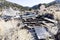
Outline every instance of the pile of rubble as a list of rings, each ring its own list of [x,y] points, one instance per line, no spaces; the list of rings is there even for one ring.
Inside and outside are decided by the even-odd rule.
[[[41,5],[39,9],[36,10],[32,10],[31,12],[30,11],[29,12],[28,11],[19,11],[18,9],[17,10],[14,10],[15,8],[14,7],[13,8],[12,7],[4,7],[0,9],[0,40],[60,40],[60,21],[59,22],[57,20],[60,20],[60,14],[59,13],[60,13],[60,4],[55,4],[55,5],[52,5],[48,7],[46,9],[44,5]],[[56,19],[58,19],[56,20]],[[2,5],[2,4],[1,4]],[[1,10],[2,9],[2,10]]]
[[[54,15],[50,14],[46,14],[42,15],[31,13],[27,13],[23,15],[19,15],[11,16],[12,15],[8,16],[10,15],[5,15],[5,14],[1,16],[0,17],[0,36],[1,34],[0,39],[3,40],[51,40],[49,39],[53,40],[51,39],[55,40],[56,39],[55,35],[57,35],[58,31],[58,24],[57,26],[58,22],[54,19]]]

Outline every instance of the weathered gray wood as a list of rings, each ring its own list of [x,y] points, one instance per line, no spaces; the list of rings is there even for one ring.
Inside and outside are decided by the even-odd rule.
[[[47,18],[43,18],[46,20],[50,21],[54,23],[57,23],[57,21]]]

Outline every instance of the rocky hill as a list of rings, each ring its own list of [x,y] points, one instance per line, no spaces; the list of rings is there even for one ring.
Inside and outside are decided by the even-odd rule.
[[[35,5],[31,8],[34,9],[40,9],[38,8],[42,5],[45,5],[45,7],[49,7],[49,6],[57,4],[56,3],[56,1],[52,1],[54,2],[46,3],[41,4],[41,3],[37,5]]]
[[[6,7],[7,8],[12,7],[14,10],[14,7],[20,10],[28,10],[30,8],[28,7],[24,7],[15,3],[14,3],[7,1],[2,1],[4,2],[0,2],[0,8],[3,7],[3,8]]]

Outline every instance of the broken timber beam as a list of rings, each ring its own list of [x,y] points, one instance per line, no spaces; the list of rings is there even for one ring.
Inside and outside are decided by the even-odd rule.
[[[44,18],[44,19],[54,23],[57,23],[57,21],[47,18]]]

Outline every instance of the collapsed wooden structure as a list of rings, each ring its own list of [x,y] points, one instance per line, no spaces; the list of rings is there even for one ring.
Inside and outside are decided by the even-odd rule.
[[[29,18],[23,19],[22,17],[23,21],[22,19],[23,24],[26,24],[24,25],[30,28],[34,28],[36,32],[35,32],[39,40],[40,39],[44,39],[45,38],[46,40],[46,37],[50,37],[53,35],[56,35],[58,31],[57,23],[59,23],[55,20],[54,19],[52,14],[48,14],[46,15],[38,15],[37,17],[33,18]],[[42,30],[42,34],[41,32]],[[45,33],[46,33],[46,34],[45,35]],[[43,34],[44,34],[44,35],[43,36]],[[47,36],[47,35],[48,35],[49,36]]]

